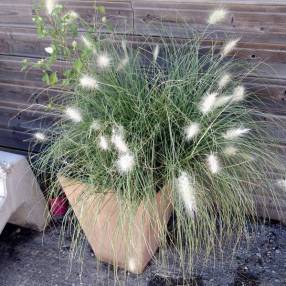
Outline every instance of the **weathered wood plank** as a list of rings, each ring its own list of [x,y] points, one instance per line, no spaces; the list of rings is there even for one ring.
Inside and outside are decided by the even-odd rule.
[[[34,68],[26,72],[21,71],[22,62],[24,58],[20,57],[0,55],[0,82],[5,83],[11,83],[26,86],[31,86],[36,88],[43,87],[42,78],[42,70]],[[70,64],[66,62],[60,61],[53,66],[54,70],[58,72],[59,78],[62,73]],[[30,58],[29,60],[33,61],[37,61],[37,59]]]
[[[2,100],[18,102],[29,102],[47,103],[49,98],[57,96],[58,92],[43,89],[45,88],[41,80],[42,76],[42,72],[40,70],[34,69],[26,73],[21,71],[21,62],[23,58],[14,56],[0,56],[0,91],[2,95]],[[248,87],[259,95],[269,96],[279,101],[285,99],[286,85],[286,65],[275,63],[270,63],[267,65],[262,65],[260,69],[249,75],[245,82]],[[63,71],[69,64],[65,62],[59,62],[55,67],[60,76]]]
[[[34,29],[0,27],[0,46],[1,54],[10,55],[30,57],[42,57],[46,56],[44,49],[46,47],[50,44],[49,40],[39,40]],[[273,62],[286,63],[286,40],[284,45],[280,44],[264,43],[253,43],[241,42],[235,52],[237,58],[247,59],[254,61]],[[146,39],[143,37],[138,36],[128,37],[129,41],[141,45]],[[210,42],[206,41],[203,46],[204,47],[210,46]],[[156,37],[150,40],[155,44],[157,39]],[[223,43],[219,40],[218,46]],[[185,40],[181,39],[182,43]]]
[[[55,113],[48,112],[48,110],[39,105],[32,105],[34,106],[26,105],[21,105],[13,103],[4,102],[0,102],[0,128],[24,132],[28,132],[34,130],[38,130],[50,128],[59,117],[54,114]]]
[[[26,150],[37,151],[38,147],[34,146],[35,143],[31,140],[31,135],[27,133],[6,129],[4,129],[0,128],[0,146],[18,149],[21,150]]]
[[[73,10],[77,12],[84,20],[92,24],[102,16],[95,14],[95,2],[97,6],[101,5],[105,5],[106,15],[107,19],[112,22],[116,31],[128,31],[132,28],[133,20],[133,13],[131,9],[131,3],[127,1],[64,1],[59,1],[59,3],[64,3],[66,10]],[[31,0],[27,1],[19,1],[11,6],[11,2],[5,1],[1,1],[0,18],[0,25],[9,26],[23,26],[30,27],[34,26],[32,19],[34,13],[33,8],[36,6],[32,3],[37,3],[40,1],[34,1]]]
[[[45,105],[52,101],[53,102],[58,102],[63,96],[62,92],[58,90],[48,89],[37,87],[33,85],[33,86],[19,84],[7,83],[0,82],[0,100],[3,102],[15,102],[20,105],[23,104],[40,104]]]
[[[134,1],[133,5],[134,9],[134,27],[135,33],[145,33],[158,35],[165,32],[177,36],[186,36],[186,25],[188,29],[194,28],[201,30],[206,26],[206,20],[210,12],[215,9],[219,5],[205,1],[199,3],[196,1],[182,1],[178,2],[174,1],[155,1],[151,2],[141,1]],[[278,5],[265,5],[261,3],[258,5],[251,4],[246,1],[237,4],[230,2],[225,3],[224,7],[229,11],[228,15],[225,21],[214,28],[219,33],[213,33],[213,35],[221,36],[225,32],[235,33],[241,36],[244,41],[257,42],[269,41],[279,43],[285,43],[285,33],[286,23],[285,18],[286,8],[285,3]]]

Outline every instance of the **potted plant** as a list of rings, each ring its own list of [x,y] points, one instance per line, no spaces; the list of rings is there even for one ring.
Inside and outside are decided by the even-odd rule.
[[[86,236],[99,259],[109,262],[135,273],[141,273],[159,246],[164,246],[168,240],[176,247],[182,263],[192,260],[190,255],[203,248],[209,253],[217,241],[234,234],[238,237],[245,231],[246,217],[257,215],[254,194],[264,189],[275,196],[269,174],[285,172],[276,155],[268,148],[274,142],[265,133],[263,123],[257,119],[257,112],[253,107],[258,99],[245,88],[242,82],[250,67],[232,58],[239,38],[227,40],[221,47],[214,41],[207,51],[203,46],[208,36],[206,32],[202,34],[192,34],[189,40],[180,42],[171,37],[153,44],[150,38],[138,48],[111,32],[104,35],[84,22],[76,12],[68,11],[51,1],[46,1],[46,13],[49,17],[43,18],[39,9],[34,18],[39,35],[51,39],[51,46],[46,48],[47,58],[35,63],[24,62],[24,69],[30,66],[43,69],[43,80],[48,84],[62,89],[65,95],[61,100],[53,98],[46,108],[57,114],[59,119],[50,129],[38,130],[35,134],[36,141],[44,142],[43,150],[36,159],[36,168],[46,174],[53,191],[58,188],[58,179]],[[213,27],[225,18],[227,11],[218,8],[207,18],[208,26]],[[59,58],[69,62],[60,76],[53,68]],[[174,219],[175,236],[171,236],[167,231],[167,224],[172,211]],[[104,16],[97,24],[108,27]],[[79,27],[86,27],[86,32],[80,34]]]

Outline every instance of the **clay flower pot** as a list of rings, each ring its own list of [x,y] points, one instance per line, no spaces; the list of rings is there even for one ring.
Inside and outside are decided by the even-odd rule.
[[[60,184],[62,185],[64,191],[93,250],[98,259],[105,262],[111,263],[116,267],[120,267],[137,274],[142,273],[144,269],[160,245],[160,235],[163,235],[172,210],[168,188],[163,188],[156,196],[155,201],[149,204],[142,202],[132,215],[126,209],[120,202],[114,192],[100,193],[90,192],[90,187],[82,183],[70,180],[64,177],[59,177]]]

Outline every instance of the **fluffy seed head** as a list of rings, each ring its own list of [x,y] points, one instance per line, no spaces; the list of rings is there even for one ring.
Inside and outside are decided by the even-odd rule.
[[[78,13],[77,13],[74,11],[70,11],[66,14],[72,19],[77,19],[79,17]]]
[[[237,86],[236,88],[235,86],[232,96],[232,101],[234,102],[238,102],[242,101],[245,97],[245,88],[242,86]]]
[[[77,19],[78,17],[79,19],[79,15],[74,11],[71,11],[67,12],[65,16],[66,18],[66,23],[70,24],[71,23]]]
[[[117,68],[118,71],[122,69],[128,64],[129,60],[128,56],[124,58],[120,61],[120,62]]]
[[[127,153],[129,150],[127,145],[124,139],[123,133],[122,135],[121,132],[115,131],[113,131],[112,134],[111,141],[114,146],[115,146],[116,150],[120,153]]]
[[[276,185],[280,188],[286,190],[286,179],[278,179],[280,180],[276,180]]]
[[[88,49],[92,49],[93,46],[92,43],[86,36],[82,35],[81,40],[82,38],[82,41],[84,44]]]
[[[229,96],[221,96],[217,97],[217,98],[215,102],[214,107],[214,108],[218,108],[223,106],[227,104],[229,101],[230,103],[231,97]]]
[[[159,45],[157,44],[154,49],[153,52],[153,58],[154,62],[156,62],[159,54]]]
[[[98,82],[92,77],[88,75],[83,75],[80,79],[80,85],[84,88],[92,90],[98,88]]]
[[[239,38],[237,39],[231,40],[227,42],[224,46],[221,51],[221,56],[222,58],[225,57],[231,53],[235,48],[240,39]]]
[[[121,154],[116,162],[116,166],[118,170],[121,174],[126,174],[130,172],[133,168],[135,164],[134,156],[133,155],[129,153],[124,153],[126,154]]]
[[[78,123],[82,121],[82,117],[80,111],[78,109],[70,107],[68,107],[65,111],[65,113],[69,119],[76,123]]]
[[[99,137],[99,143],[98,141],[99,146],[102,150],[106,151],[110,148],[109,147],[108,139],[104,136],[103,135]]]
[[[101,19],[102,23],[106,23],[107,21],[106,15],[105,17],[104,15]]]
[[[134,257],[128,259],[128,269],[131,271],[135,272],[137,268],[136,265],[137,267],[137,258],[132,258]]]
[[[122,48],[124,52],[125,56],[127,56],[127,44],[125,40],[122,40],[121,43]]]
[[[246,134],[251,130],[247,128],[231,128],[233,129],[229,129],[223,134],[223,138],[227,140],[233,140],[237,139],[245,134]]]
[[[77,45],[77,41],[75,39],[72,43],[73,50],[74,49],[76,49]]]
[[[45,52],[49,54],[53,54],[54,50],[52,47],[46,47],[45,50]]]
[[[225,73],[220,79],[218,83],[218,87],[219,89],[223,89],[230,81],[231,79],[231,75],[227,73]]]
[[[204,96],[199,104],[199,110],[204,114],[206,114],[213,110],[213,109],[215,105],[216,98],[218,94],[219,93],[213,92],[211,93],[209,93],[205,96]]]
[[[184,171],[182,171],[180,175],[177,179],[177,189],[180,195],[180,196],[184,203],[187,213],[191,216],[193,216],[196,211],[197,207],[196,199],[195,194],[195,190],[193,182],[191,180],[190,176]]]
[[[218,157],[216,155],[212,154],[211,154],[207,156],[207,163],[208,167],[212,174],[216,174],[220,172],[221,169]]]
[[[105,68],[109,66],[111,61],[110,57],[109,56],[105,54],[102,54],[98,56],[97,59],[97,63],[98,67],[103,68]]]
[[[96,131],[100,130],[101,126],[100,122],[97,120],[93,120],[93,121],[90,126],[91,129]]]
[[[234,146],[232,145],[228,145],[230,146],[226,146],[223,151],[223,153],[227,156],[234,156],[238,153],[238,149]]]
[[[39,141],[45,141],[46,139],[46,137],[44,133],[40,132],[36,132],[34,135],[34,138]]]
[[[51,15],[53,11],[55,8],[57,1],[55,0],[46,0],[46,8],[48,15]]]
[[[195,122],[190,123],[188,126],[185,127],[185,133],[186,139],[187,141],[191,141],[193,138],[197,136],[200,131],[200,124]]]
[[[218,23],[224,20],[226,15],[227,15],[227,11],[224,9],[218,9],[214,11],[209,15],[207,22],[209,23],[207,24],[213,25]]]

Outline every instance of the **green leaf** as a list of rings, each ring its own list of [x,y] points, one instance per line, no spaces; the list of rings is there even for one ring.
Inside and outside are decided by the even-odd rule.
[[[75,60],[74,65],[73,65],[75,70],[79,73],[81,72],[83,65],[82,61],[80,59],[76,59],[78,60]]]
[[[57,84],[58,80],[57,74],[58,73],[54,72],[49,76],[49,79],[50,85],[55,86],[53,85]]]
[[[48,85],[50,84],[50,78],[48,73],[46,72],[45,72],[42,77],[42,81]]]
[[[105,14],[106,11],[104,6],[98,6],[97,9],[98,13],[103,14]]]
[[[21,65],[21,71],[23,71],[27,69],[29,65],[29,63],[27,59],[23,59],[25,60],[22,60]]]
[[[70,85],[70,80],[69,79],[65,79],[62,81],[62,85],[65,86]]]

